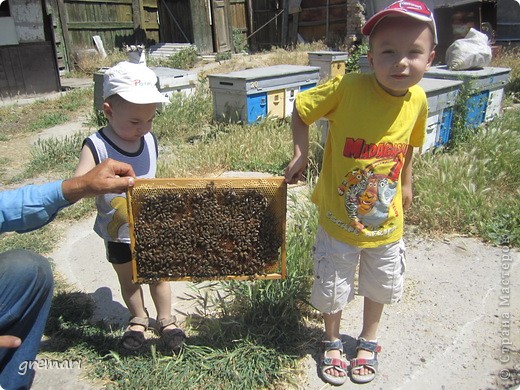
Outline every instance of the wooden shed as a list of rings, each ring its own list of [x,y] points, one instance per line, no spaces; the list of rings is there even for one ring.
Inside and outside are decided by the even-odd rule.
[[[13,97],[18,95],[46,93],[60,90],[61,88],[53,41],[46,22],[42,0],[9,0],[1,3],[0,8],[0,98]]]
[[[160,34],[161,42],[188,43],[194,44],[200,54],[218,53],[232,50],[232,28],[230,20],[231,16],[231,7],[230,0],[158,0],[160,27]]]

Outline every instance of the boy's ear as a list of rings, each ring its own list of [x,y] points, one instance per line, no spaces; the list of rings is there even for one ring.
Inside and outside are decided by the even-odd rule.
[[[102,108],[105,115],[107,119],[111,119],[112,115],[112,108],[111,104],[107,102],[103,102]]]
[[[373,57],[370,51],[367,52],[367,57],[370,68],[373,69]]]
[[[435,50],[432,49],[432,50],[429,56],[428,61],[426,68],[426,70],[428,70],[432,64],[435,57]]]

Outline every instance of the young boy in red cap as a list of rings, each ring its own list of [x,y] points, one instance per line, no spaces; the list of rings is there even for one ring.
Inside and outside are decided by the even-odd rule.
[[[340,385],[346,382],[349,365],[351,380],[358,383],[365,383],[374,379],[377,369],[377,354],[381,349],[377,341],[377,332],[384,305],[399,301],[403,291],[403,275],[405,268],[405,247],[403,241],[403,210],[410,206],[412,199],[412,164],[413,148],[421,146],[424,142],[428,107],[425,93],[417,84],[434,59],[434,47],[438,40],[432,12],[420,1],[398,1],[371,17],[362,28],[363,34],[369,36],[368,61],[374,73],[338,76],[319,86],[297,95],[291,124],[294,144],[294,155],[285,172],[287,183],[296,183],[308,163],[308,126],[323,116],[329,120],[329,132],[326,141],[321,172],[312,199],[319,211],[319,223],[314,252],[314,281],[311,297],[311,304],[323,314],[325,329],[324,351],[320,371],[323,380],[334,385]],[[364,296],[363,326],[357,342],[357,357],[348,362],[343,353],[343,344],[340,338],[340,323],[343,307],[354,298],[354,276],[359,262],[358,294]]]

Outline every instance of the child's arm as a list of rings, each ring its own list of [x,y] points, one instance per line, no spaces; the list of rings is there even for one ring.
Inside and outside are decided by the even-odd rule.
[[[309,138],[309,126],[305,124],[297,112],[296,108],[294,108],[291,120],[291,126],[293,137],[293,142],[294,146],[293,151],[293,157],[291,161],[288,165],[285,172],[285,181],[290,184],[293,184],[302,178],[308,160]]]
[[[94,158],[90,148],[84,145],[82,149],[80,154],[78,166],[76,168],[74,175],[75,177],[84,175],[96,166]]]
[[[408,209],[412,202],[413,197],[412,186],[412,170],[413,150],[413,146],[409,145],[405,156],[405,160],[401,176],[402,200],[404,210]]]

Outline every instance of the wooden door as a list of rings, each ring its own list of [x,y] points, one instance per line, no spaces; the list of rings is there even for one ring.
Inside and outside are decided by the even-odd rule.
[[[214,40],[214,48],[217,53],[230,51],[232,50],[232,46],[229,17],[229,0],[212,0],[212,21]]]

